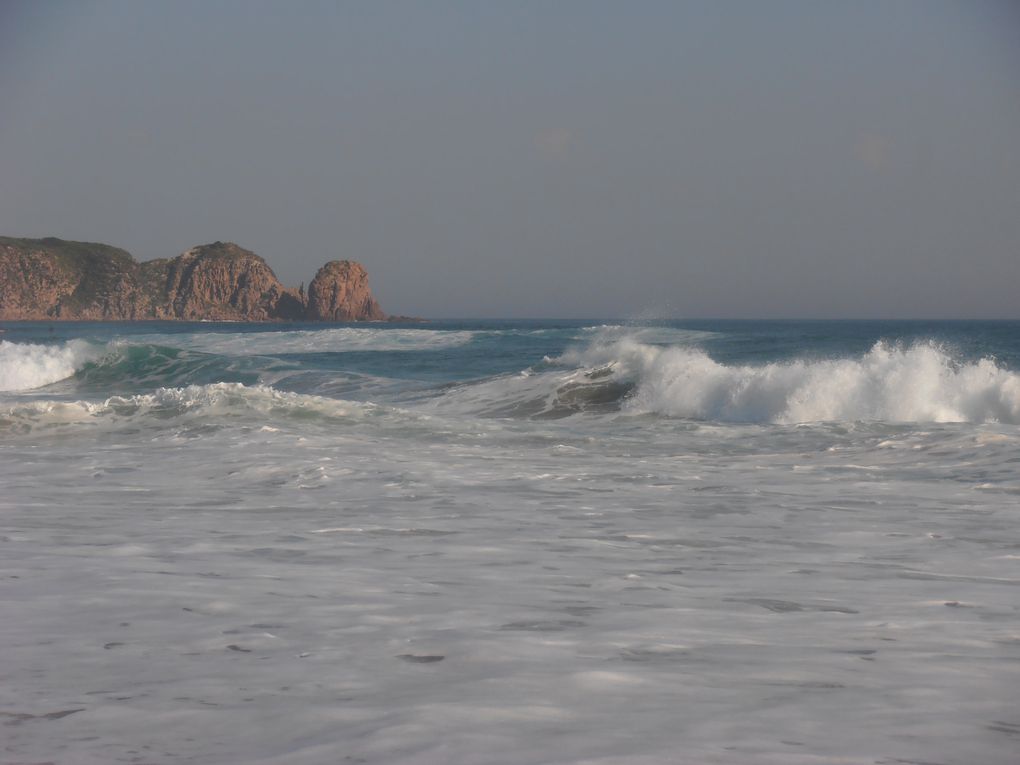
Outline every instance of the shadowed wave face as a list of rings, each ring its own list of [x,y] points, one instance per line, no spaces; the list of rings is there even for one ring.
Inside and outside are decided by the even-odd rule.
[[[265,328],[184,325],[167,332],[140,331],[105,335],[40,340],[38,336],[0,341],[0,391],[31,400],[37,409],[50,393],[65,405],[80,396],[98,413],[107,394],[195,397],[194,407],[203,407],[201,390],[222,392],[228,383],[238,396],[257,398],[265,392],[361,402],[447,416],[524,419],[621,416],[654,416],[703,422],[785,424],[820,422],[960,423],[1020,423],[1020,374],[998,358],[1016,358],[1015,340],[992,349],[986,324],[968,349],[959,335],[969,328],[955,324],[927,336],[904,333],[871,339],[878,328],[865,324],[836,333],[824,323],[800,327],[812,338],[792,338],[790,325],[779,325],[771,335],[741,336],[731,326],[703,327],[563,323],[490,323],[422,328],[387,327]]]

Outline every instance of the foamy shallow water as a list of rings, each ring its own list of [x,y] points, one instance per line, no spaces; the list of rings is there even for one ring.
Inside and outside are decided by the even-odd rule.
[[[629,408],[646,377],[634,379],[619,407],[606,396],[562,393],[565,375],[599,383],[599,363],[575,368],[561,361],[467,385],[392,394],[392,400],[342,400],[237,383],[217,383],[81,400],[74,391],[9,395],[0,418],[0,510],[5,520],[0,546],[5,618],[0,623],[5,675],[0,691],[4,755],[18,762],[387,763],[1013,763],[1020,748],[1020,511],[1019,432],[1013,423],[835,422],[802,425],[682,419]],[[528,404],[512,416],[485,412],[517,396]]]

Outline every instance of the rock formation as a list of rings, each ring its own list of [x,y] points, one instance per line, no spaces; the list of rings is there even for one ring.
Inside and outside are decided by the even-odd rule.
[[[139,277],[139,266],[127,252],[102,244],[66,242],[56,239],[29,240],[0,238],[0,318],[17,319],[41,319],[64,318],[99,319],[114,315],[128,319],[137,318],[136,306],[147,303]]]
[[[232,243],[217,242],[191,249],[174,258],[137,263],[128,252],[102,244],[46,239],[16,239],[0,237],[0,320],[130,320],[153,319],[261,321],[284,320],[356,321],[386,319],[369,290],[365,268],[354,261],[334,261],[321,268],[307,291],[284,288],[263,258]]]
[[[320,268],[309,286],[307,300],[307,318],[311,320],[330,321],[351,321],[358,317],[373,320],[380,320],[386,317],[369,290],[367,272],[360,263],[345,260],[330,262]]]
[[[232,243],[216,243],[193,248],[171,260],[153,262],[150,268],[163,284],[162,303],[155,305],[155,313],[161,318],[261,321],[276,319],[304,319],[304,305],[297,291],[283,287],[271,269],[262,258]]]

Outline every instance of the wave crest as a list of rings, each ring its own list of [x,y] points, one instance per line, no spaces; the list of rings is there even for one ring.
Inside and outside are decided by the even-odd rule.
[[[562,355],[526,372],[460,384],[447,390],[434,404],[441,409],[487,416],[534,419],[562,418],[578,414],[655,414],[701,421],[791,424],[817,422],[956,422],[1020,424],[1020,375],[987,358],[974,361],[957,361],[945,348],[931,341],[902,346],[880,341],[859,358],[807,359],[756,365],[728,365],[715,360],[693,344],[652,345],[640,334],[621,335],[614,327],[612,332],[601,332],[587,345],[569,349]]]
[[[958,363],[941,347],[931,342],[902,347],[880,341],[859,359],[807,360],[759,365],[727,365],[717,362],[700,349],[684,347],[655,347],[625,339],[607,344],[596,343],[586,349],[567,353],[562,360],[574,360],[589,366],[607,365],[616,379],[633,379],[637,385],[621,406],[630,413],[649,412],[702,420],[786,423],[871,420],[897,422],[981,422],[1020,423],[1020,375],[997,365],[992,359]]]
[[[362,351],[408,351],[431,350],[457,347],[469,343],[477,333],[470,331],[457,331],[379,327],[327,327],[322,329],[245,332],[207,332],[134,336],[131,341],[175,346],[193,351],[236,356],[305,353],[328,353]]]
[[[82,340],[72,340],[60,345],[46,345],[0,341],[0,391],[23,391],[45,386],[72,376],[79,367],[100,354],[100,350]]]
[[[187,420],[203,424],[230,421],[240,424],[259,424],[268,420],[288,420],[306,423],[318,421],[335,422],[360,418],[376,409],[374,405],[281,391],[268,386],[223,382],[205,385],[191,385],[179,388],[162,388],[152,393],[111,397],[101,402],[40,400],[25,402],[0,413],[0,430],[10,429],[20,433],[73,424],[111,424],[144,422],[156,425],[164,423],[176,426]]]

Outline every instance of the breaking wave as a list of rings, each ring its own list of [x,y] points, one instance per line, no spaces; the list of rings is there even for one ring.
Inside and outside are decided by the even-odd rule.
[[[252,384],[259,382],[266,374],[288,367],[280,362],[267,363],[245,358],[239,359],[165,346],[147,344],[137,345],[116,341],[109,344],[101,355],[97,355],[83,363],[74,374],[73,380],[76,392],[118,392],[135,391],[141,388],[165,388],[225,382]]]
[[[68,425],[137,424],[143,422],[157,426],[164,424],[175,426],[189,422],[205,425],[232,421],[239,424],[257,425],[269,421],[289,421],[305,424],[315,422],[334,423],[359,419],[379,409],[373,405],[280,391],[268,386],[249,386],[239,383],[217,383],[160,389],[152,393],[110,397],[101,402],[77,401],[35,400],[23,402],[0,413],[0,431],[28,432]]]
[[[251,332],[192,333],[135,336],[132,341],[172,345],[195,351],[236,356],[305,353],[329,353],[359,351],[414,351],[440,349],[460,346],[470,342],[475,335],[474,331],[454,331],[365,327],[342,327],[310,330],[295,330]]]
[[[67,382],[57,388],[69,387],[78,393],[130,391],[145,388],[168,387],[221,382],[257,383],[261,378],[292,368],[282,362],[262,361],[258,362],[244,358],[237,359],[158,345],[137,345],[116,341],[105,344],[94,344],[81,340],[73,340],[60,345],[42,345],[0,342],[0,392],[23,392]]]
[[[920,342],[904,346],[881,341],[860,356],[834,359],[804,359],[763,364],[725,364],[697,346],[698,337],[605,326],[588,341],[522,372],[401,392],[405,386],[386,384],[388,378],[373,378],[373,398],[427,413],[521,419],[552,419],[578,415],[655,415],[701,421],[790,424],[816,422],[956,422],[1020,424],[1020,374],[990,359],[960,359],[936,342]],[[239,353],[232,356],[154,345],[94,344],[76,339],[58,346],[0,342],[0,390],[14,392],[44,388],[61,396],[103,393],[102,403],[39,401],[0,414],[0,421],[29,423],[132,416],[179,417],[198,412],[215,415],[315,416],[328,418],[357,406],[339,397],[364,397],[363,381],[352,380],[350,370],[315,370],[312,382],[294,376],[301,369],[289,361]],[[293,333],[262,333],[226,335],[208,342],[269,343],[310,335],[320,336],[369,330],[347,328]],[[385,330],[385,334],[419,332],[424,342],[439,342],[430,330]],[[443,342],[467,343],[473,332],[452,332]],[[325,396],[281,392],[268,384],[300,389]]]
[[[546,359],[546,365],[523,372],[449,387],[435,404],[436,408],[499,417],[550,419],[586,413],[654,414],[701,421],[787,424],[842,421],[1020,423],[1020,375],[987,358],[974,361],[957,361],[945,348],[930,342],[903,347],[880,341],[861,357],[733,366],[716,361],[695,345],[651,345],[634,336],[600,333],[589,345],[572,349],[555,359]]]
[[[73,340],[60,345],[45,345],[0,341],[0,391],[23,391],[45,386],[72,376],[79,367],[102,353],[102,349],[80,340]]]
[[[582,350],[570,351],[558,360],[606,370],[608,378],[634,382],[620,408],[630,413],[649,412],[702,420],[786,423],[875,420],[895,422],[981,422],[1020,423],[1020,374],[998,366],[993,359],[958,362],[941,346],[930,342],[905,347],[879,342],[860,358],[797,361],[759,365],[725,365],[714,360],[702,350],[690,347],[656,347],[625,339],[605,344],[597,342]]]

